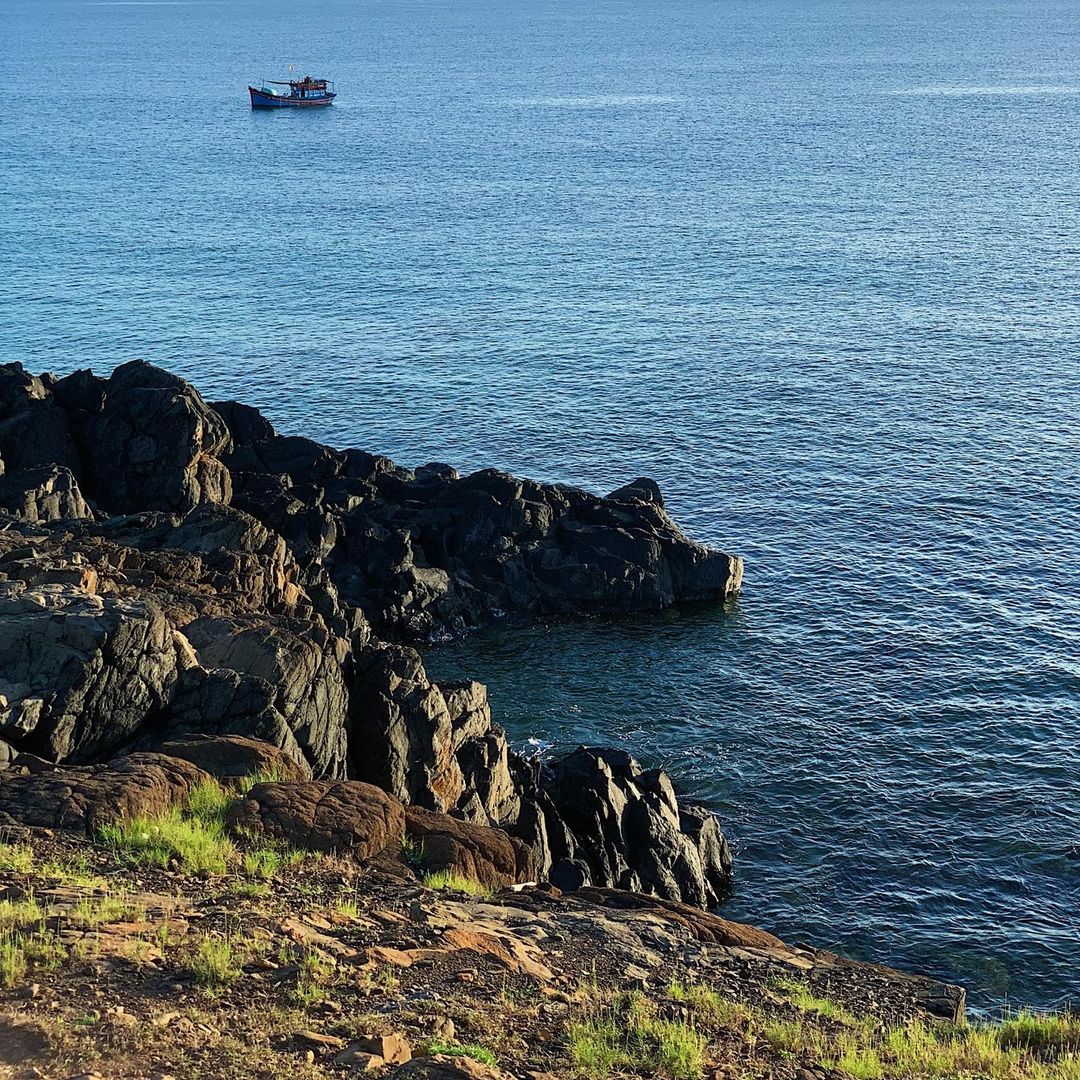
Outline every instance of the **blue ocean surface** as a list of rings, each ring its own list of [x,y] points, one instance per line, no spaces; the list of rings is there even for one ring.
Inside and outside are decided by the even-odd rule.
[[[718,810],[737,850],[738,883],[725,912],[796,939],[963,981],[981,1008],[1080,1002],[1080,5],[1070,0],[559,0],[0,0],[5,76],[0,142],[0,358],[58,372],[144,357],[191,377],[208,397],[233,396],[260,405],[281,430],[386,453],[408,465],[443,459],[463,470],[490,466],[605,491],[641,474],[656,477],[688,533],[746,556],[746,592],[727,608],[485,634],[431,653],[432,671],[488,681],[497,715],[520,746],[616,743],[671,769],[684,788]],[[245,90],[289,65],[337,80],[336,105],[312,112],[252,113]]]

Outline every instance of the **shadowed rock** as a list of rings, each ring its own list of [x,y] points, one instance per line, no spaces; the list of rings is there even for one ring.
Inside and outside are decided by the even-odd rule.
[[[197,391],[186,381],[139,360],[118,367],[106,383],[104,409],[90,422],[88,463],[96,499],[111,513],[130,513],[148,509],[187,510],[203,502],[228,503],[232,495],[231,475],[220,459],[232,445],[224,421],[204,403]]]
[[[18,470],[0,477],[0,508],[19,520],[35,523],[44,523],[66,519],[91,519],[93,514],[69,469],[55,464]]]
[[[310,770],[280,750],[264,742],[236,736],[213,737],[209,736],[193,736],[185,739],[162,743],[155,749],[158,754],[188,761],[219,780],[227,781],[238,780],[254,776],[273,776],[277,782],[305,782],[311,779]]]
[[[0,736],[15,741],[20,748],[53,760],[82,762],[101,761],[133,735],[148,716],[164,707],[180,671],[195,662],[153,600],[95,596],[69,584],[43,584],[33,587],[11,580],[0,583],[0,645],[7,702],[0,715]]]

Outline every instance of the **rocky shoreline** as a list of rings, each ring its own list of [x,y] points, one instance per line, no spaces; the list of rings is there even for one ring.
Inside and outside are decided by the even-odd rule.
[[[0,827],[8,844],[99,844],[108,831],[136,821],[147,835],[168,819],[184,825],[207,790],[224,792],[214,828],[242,844],[256,840],[274,851],[319,853],[403,902],[435,874],[471,882],[490,898],[482,918],[511,925],[519,909],[576,911],[615,955],[643,919],[677,951],[705,941],[752,961],[875,987],[904,1014],[962,1019],[962,989],[787,946],[770,935],[708,915],[730,887],[733,857],[714,814],[679,797],[665,772],[641,768],[626,752],[587,746],[553,760],[525,759],[510,748],[479,682],[436,683],[425,673],[422,646],[508,620],[554,619],[653,611],[681,602],[724,601],[741,587],[742,560],[691,542],[667,515],[657,484],[640,478],[602,498],[565,486],[539,484],[490,470],[463,476],[441,463],[410,470],[376,455],[279,435],[254,408],[235,402],[206,402],[190,383],[138,360],[103,378],[84,370],[61,379],[0,366]],[[620,986],[661,965],[631,961],[629,952],[606,976]],[[24,896],[27,885],[12,878],[7,896]],[[165,864],[182,876],[183,860],[166,854]],[[531,962],[549,972],[542,947]]]
[[[374,784],[405,803],[507,830],[531,850],[530,871],[563,888],[610,885],[710,907],[724,894],[731,876],[731,854],[713,815],[677,799],[669,779],[617,751],[584,749],[556,762],[526,761],[511,751],[478,682],[438,685],[428,679],[417,645],[503,621],[651,610],[686,600],[722,600],[740,588],[742,560],[689,541],[667,515],[656,483],[640,479],[602,498],[564,486],[541,485],[489,470],[461,478],[451,467],[433,463],[413,471],[359,450],[337,451],[303,438],[279,435],[255,409],[235,402],[206,403],[192,385],[138,360],[117,368],[106,380],[84,370],[64,378],[30,376],[18,364],[0,368],[0,656],[0,755],[9,762],[34,758],[61,765],[98,763],[188,735],[241,735],[280,747],[314,779],[354,779]]]

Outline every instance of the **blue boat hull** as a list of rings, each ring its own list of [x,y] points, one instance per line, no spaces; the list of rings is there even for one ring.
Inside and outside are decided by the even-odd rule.
[[[305,108],[327,106],[331,104],[337,94],[327,91],[316,96],[298,97],[271,94],[257,88],[249,86],[249,91],[252,108]]]

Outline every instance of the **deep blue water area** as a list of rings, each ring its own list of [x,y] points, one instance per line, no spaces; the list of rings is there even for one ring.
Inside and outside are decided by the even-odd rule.
[[[726,911],[784,935],[964,981],[985,1009],[1007,1001],[1047,1007],[1080,997],[1080,5],[1070,0],[374,0],[179,2],[0,0],[5,70],[0,132],[0,358],[60,372],[143,356],[192,378],[205,393],[258,403],[281,430],[386,453],[407,464],[443,459],[464,470],[489,466],[606,491],[639,474],[656,477],[688,532],[747,557],[745,594],[727,610],[692,610],[633,621],[495,632],[432,653],[432,670],[487,680],[498,715],[519,744],[619,743],[660,764],[720,813],[737,849],[738,885]],[[281,74],[288,63],[337,80],[338,103],[317,113],[251,113],[244,87]]]

